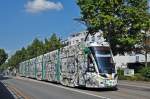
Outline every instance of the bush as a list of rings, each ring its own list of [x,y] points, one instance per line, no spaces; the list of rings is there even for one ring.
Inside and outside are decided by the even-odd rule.
[[[124,76],[124,70],[122,69],[118,69],[117,71],[118,75],[118,79],[121,80],[125,80],[138,81],[150,81],[150,67],[145,67],[141,68],[142,69],[138,72],[140,73],[137,73],[133,76]]]
[[[127,80],[136,81],[143,81],[144,79],[144,77],[140,74],[138,73],[133,76],[129,76],[128,75]]]
[[[119,68],[117,71],[118,76],[123,75],[124,75],[124,70]]]
[[[124,70],[119,68],[117,71],[119,81],[120,80],[126,80],[127,79],[124,75]]]
[[[144,67],[140,70],[140,74],[146,79],[144,80],[150,80],[150,67]]]
[[[117,71],[118,75],[118,79],[121,80],[126,80],[137,81],[141,81],[146,80],[148,79],[144,79],[146,78],[142,76],[141,73],[137,73],[133,76],[124,76],[124,70],[122,69],[118,69]]]

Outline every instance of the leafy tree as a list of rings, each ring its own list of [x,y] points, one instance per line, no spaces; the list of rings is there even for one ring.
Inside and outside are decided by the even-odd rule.
[[[4,62],[6,63],[3,63],[0,67],[0,72],[1,72],[7,68],[8,67],[8,63]]]
[[[93,34],[94,34],[99,31],[102,31],[103,33],[103,37],[109,42],[112,49],[114,54],[120,53],[124,54],[124,52],[128,52],[134,49],[136,47],[133,45],[139,44],[142,40],[144,34],[141,33],[142,30],[145,30],[145,28],[149,28],[150,20],[150,16],[148,12],[148,0],[77,0],[77,4],[78,4],[81,10],[81,13],[82,15],[80,19],[81,22],[84,22],[87,27],[88,33]]]
[[[144,17],[147,21],[143,24],[143,38],[140,48],[141,46],[143,51],[141,51],[145,53],[143,53],[145,56],[145,64],[146,68],[148,65],[147,58],[147,54],[150,53],[150,16],[148,15]]]
[[[61,47],[62,46],[60,40],[56,35],[55,33],[53,34],[52,35],[50,39],[51,46],[51,50],[55,50]]]
[[[61,47],[62,47],[62,45],[59,39],[55,33],[53,33],[49,40],[45,39],[45,46],[46,52],[49,52],[57,49]]]
[[[145,67],[141,69],[140,72],[143,77],[145,77],[145,79],[150,80],[150,67]]]
[[[49,41],[46,37],[45,40],[45,45],[44,43],[45,53],[46,53],[50,51],[51,51],[51,46],[50,39]]]
[[[15,54],[11,56],[11,57],[8,61],[8,65],[11,67],[18,67],[20,62],[21,62],[26,59],[25,58],[24,48],[21,49],[23,50],[17,50]]]
[[[0,66],[5,62],[8,57],[8,56],[4,49],[0,49]]]
[[[24,61],[28,59],[27,50],[23,47],[21,50],[22,56],[21,57],[22,61]]]
[[[39,40],[36,38],[35,38],[32,43],[32,44],[27,47],[27,49],[24,48],[24,46],[21,50],[17,50],[15,54],[11,56],[12,57],[8,60],[8,64],[10,67],[14,67],[18,68],[20,62],[30,59],[34,57],[36,57],[44,53],[44,48],[43,50],[44,47],[43,42]]]
[[[43,42],[39,40],[36,38],[35,38],[32,43],[32,44],[27,47],[27,52],[28,58],[26,59],[29,59],[40,55],[44,53],[44,46]]]
[[[53,34],[48,41],[48,39],[45,39],[45,43],[43,43],[43,42],[36,38],[35,38],[31,44],[26,48],[23,47],[21,50],[17,50],[14,55],[12,55],[10,59],[9,58],[8,63],[3,65],[4,66],[8,66],[12,68],[18,68],[20,62],[36,57],[45,53],[49,52],[53,50],[55,50],[61,47],[62,46],[60,41],[58,37],[57,38],[56,34]]]

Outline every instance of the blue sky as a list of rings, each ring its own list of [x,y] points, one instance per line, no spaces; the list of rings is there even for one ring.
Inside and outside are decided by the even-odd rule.
[[[80,16],[80,11],[77,5],[76,4],[75,0],[1,0],[0,5],[0,48],[3,48],[10,54],[14,53],[17,50],[25,46],[25,47],[32,42],[33,39],[37,37],[38,38],[42,40],[49,37],[53,33],[57,33],[57,35],[63,38],[64,38],[70,35],[71,33],[85,30],[85,27],[81,24],[72,19],[76,18]]]

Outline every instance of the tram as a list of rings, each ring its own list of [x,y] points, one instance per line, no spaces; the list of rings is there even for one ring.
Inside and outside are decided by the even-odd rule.
[[[112,53],[108,43],[106,42],[99,43],[97,42],[93,42],[88,44],[86,42],[73,45],[69,45],[64,47],[45,54],[20,63],[19,68],[19,72],[20,76],[28,77],[37,79],[38,80],[44,80],[52,82],[56,82],[61,84],[65,86],[76,87],[81,87],[79,86],[90,88],[116,88],[117,86],[117,79],[118,79]]]

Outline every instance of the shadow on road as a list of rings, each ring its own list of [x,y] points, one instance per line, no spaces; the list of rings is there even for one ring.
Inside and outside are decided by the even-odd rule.
[[[117,88],[89,88],[81,87],[77,87],[77,89],[79,89],[91,91],[103,92],[108,91],[117,91],[119,89]]]
[[[79,87],[75,87],[63,86],[66,87],[73,88],[83,90],[94,91],[101,92],[112,91],[116,91],[120,89],[118,87],[112,88],[93,88]],[[54,84],[64,86],[60,84],[60,83],[48,81],[46,80],[41,80],[45,82]]]
[[[10,77],[6,77],[0,76],[0,99],[15,99],[8,89],[6,87],[2,82],[2,80],[10,79],[8,78]]]
[[[101,92],[112,91],[116,91],[120,89],[116,88],[93,88],[79,87],[75,87],[63,86],[66,87],[73,88],[82,90],[93,91]],[[47,83],[49,83],[57,85],[64,86],[60,84],[61,83],[55,82],[54,82],[46,80],[39,80]],[[28,78],[34,80],[38,80],[35,78],[28,77]]]
[[[116,91],[120,89],[116,87],[117,88],[93,88],[79,87],[75,87],[63,86],[66,87],[73,88],[82,90],[95,91],[103,92],[108,91]],[[64,86],[60,84],[60,83],[48,81],[46,80],[41,80],[47,83],[51,83],[57,85],[59,85]]]

